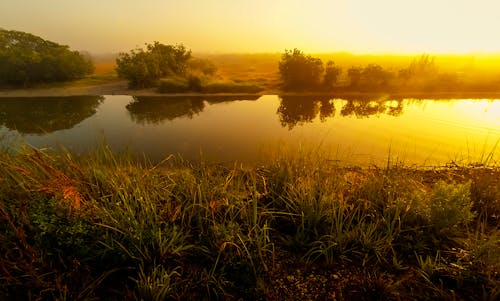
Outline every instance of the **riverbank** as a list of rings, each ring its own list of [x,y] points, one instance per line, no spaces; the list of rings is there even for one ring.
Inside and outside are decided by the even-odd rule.
[[[87,96],[115,95],[177,97],[182,96],[190,97],[217,96],[273,95],[292,96],[308,96],[340,98],[345,97],[350,98],[354,97],[365,98],[375,97],[408,98],[491,98],[495,99],[500,98],[500,91],[466,91],[448,92],[450,91],[438,92],[407,91],[389,92],[383,92],[351,91],[341,90],[330,92],[292,92],[282,91],[278,89],[264,90],[258,93],[191,93],[159,93],[156,88],[138,89],[129,89],[126,80],[111,79],[113,80],[101,81],[96,84],[86,81],[70,83],[55,84],[30,88],[18,88],[14,89],[0,88],[0,98],[13,97],[48,97]]]
[[[113,154],[105,145],[87,154],[53,153],[36,149],[25,148],[16,153],[0,152],[0,184],[1,253],[0,299],[146,299],[169,299],[320,300],[381,300],[476,299],[495,300],[500,294],[499,229],[500,203],[500,169],[494,166],[477,168],[461,167],[419,170],[397,166],[385,168],[343,168],[317,153],[279,155],[264,166],[224,165],[188,161],[172,156],[155,165],[135,161],[126,155]]]

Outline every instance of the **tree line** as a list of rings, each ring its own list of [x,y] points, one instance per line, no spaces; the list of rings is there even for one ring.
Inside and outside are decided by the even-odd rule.
[[[27,87],[33,84],[40,83],[57,82],[78,79],[93,72],[93,65],[89,57],[77,51],[70,50],[68,46],[58,44],[54,42],[48,41],[34,35],[20,31],[6,30],[0,28],[0,84],[4,85],[21,86]]]
[[[279,72],[282,83],[281,88],[285,91],[341,91],[376,92],[381,91],[388,92],[403,91],[407,92],[416,91],[424,92],[468,90],[475,89],[474,85],[469,86],[455,73],[440,72],[434,58],[426,53],[413,59],[408,66],[397,71],[385,69],[379,64],[373,63],[363,66],[351,66],[346,72],[343,83],[339,81],[344,70],[331,61],[324,64],[321,59],[305,54],[297,49],[285,51],[282,55],[279,64]]]
[[[342,68],[330,60],[325,63],[319,58],[304,54],[300,49],[285,50],[278,64],[278,72],[280,76],[281,84],[280,89],[284,91],[308,91],[317,92],[350,91],[371,92],[418,91],[425,92],[462,90],[465,86],[456,74],[446,73],[441,73],[433,57],[425,54],[413,59],[408,66],[397,71],[385,69],[379,64],[373,63],[363,66],[352,66],[346,70],[344,78]],[[209,82],[213,79],[217,69],[211,61],[193,58],[190,51],[182,45],[163,45],[156,41],[152,44],[146,44],[146,49],[139,49],[133,50],[128,53],[121,53],[117,60],[117,70],[119,76],[128,80],[131,87],[143,88],[157,86],[160,92],[204,92],[208,93],[225,92],[256,92],[258,88],[230,83],[231,87],[211,84],[215,89],[209,89]]]
[[[466,84],[458,74],[440,72],[434,58],[425,54],[415,58],[407,67],[396,71],[387,69],[375,63],[364,66],[352,66],[345,71],[331,60],[325,63],[319,58],[304,54],[300,49],[285,50],[277,66],[281,82],[280,89],[284,91],[306,91],[321,92],[344,91],[367,91],[376,92],[411,91],[430,92],[437,91],[494,90],[498,86],[480,82]],[[191,51],[182,44],[168,45],[156,42],[119,54],[116,60],[116,69],[118,77],[128,80],[130,88],[140,88],[157,87],[159,92],[174,93],[192,92],[213,93],[254,93],[263,90],[259,85],[239,81],[221,80],[217,75],[217,67],[210,60],[193,57]],[[70,50],[68,46],[58,44],[25,32],[0,29],[0,86],[21,86],[25,87],[40,83],[58,82],[79,79],[93,72],[93,64],[89,56],[77,51]]]

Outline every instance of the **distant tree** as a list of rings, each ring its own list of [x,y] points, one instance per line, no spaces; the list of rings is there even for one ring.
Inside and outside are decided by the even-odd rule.
[[[93,72],[93,65],[89,57],[82,54],[76,51],[71,51],[68,46],[58,44],[41,38],[31,34],[19,31],[11,31],[0,29],[0,84],[18,85],[27,86],[35,83],[44,82],[51,82],[72,80],[80,78]]]
[[[283,54],[279,63],[279,71],[283,84],[283,88],[286,90],[300,91],[320,87],[324,69],[322,61],[318,58],[304,55],[299,49],[285,50],[285,53]]]
[[[323,79],[323,87],[328,90],[334,89],[333,88],[337,81],[342,71],[341,67],[336,66],[333,61],[328,61],[326,65],[325,72]]]
[[[359,85],[360,83],[363,69],[359,67],[352,67],[348,69],[347,73],[349,78],[350,84],[351,87],[355,87]]]
[[[130,86],[139,88],[153,86],[160,78],[172,75],[179,76],[185,76],[188,62],[191,57],[191,51],[186,49],[183,45],[165,45],[155,41],[153,44],[146,44],[146,50],[142,49],[131,50],[129,53],[120,53],[116,61],[117,65],[117,72],[120,77],[128,79]]]
[[[361,75],[361,79],[364,86],[373,88],[386,86],[388,82],[390,77],[390,73],[384,70],[380,65],[376,64],[370,64],[363,69]]]
[[[420,57],[414,58],[408,67],[399,71],[399,77],[405,80],[422,78],[427,79],[434,76],[438,73],[438,68],[435,62],[435,58],[430,56],[427,54],[422,54]]]

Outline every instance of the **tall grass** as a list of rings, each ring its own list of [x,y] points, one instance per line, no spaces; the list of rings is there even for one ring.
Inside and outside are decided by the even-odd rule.
[[[53,152],[25,147],[15,151],[0,151],[0,291],[0,299],[131,299],[154,300],[177,299],[277,299],[276,290],[281,288],[293,295],[316,299],[321,298],[357,299],[364,294],[376,291],[381,299],[494,298],[498,296],[499,190],[499,168],[479,168],[431,170],[406,169],[401,166],[367,169],[339,167],[324,154],[301,152],[276,157],[264,166],[225,165],[191,162],[172,156],[155,165],[135,160],[125,154],[116,154],[104,145],[94,151],[79,156],[70,152]]]

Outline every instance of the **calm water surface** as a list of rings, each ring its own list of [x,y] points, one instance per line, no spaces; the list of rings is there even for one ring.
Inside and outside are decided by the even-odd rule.
[[[104,140],[115,150],[129,149],[138,154],[144,154],[153,161],[158,161],[173,153],[192,159],[203,158],[219,161],[251,161],[262,160],[285,149],[290,150],[313,149],[328,153],[332,160],[340,160],[348,164],[370,164],[383,165],[390,155],[391,160],[420,165],[442,165],[453,161],[458,163],[483,161],[500,162],[500,100],[484,99],[342,99],[324,97],[284,96],[267,95],[260,97],[242,99],[229,97],[167,97],[91,96],[56,98],[0,98],[0,144],[14,148],[24,142],[36,147],[57,147],[62,145],[76,151],[86,151]]]

